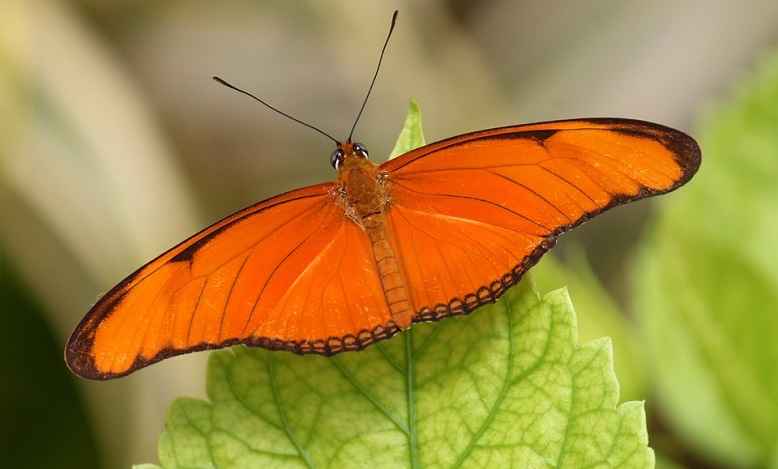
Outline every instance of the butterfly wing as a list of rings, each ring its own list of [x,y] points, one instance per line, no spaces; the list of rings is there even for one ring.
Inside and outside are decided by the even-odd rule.
[[[699,147],[692,138],[678,131],[652,123],[619,119],[589,119],[551,122],[495,129],[463,135],[422,147],[381,165],[380,169],[390,200],[387,221],[390,241],[400,264],[417,322],[470,312],[482,304],[492,302],[511,286],[554,245],[557,236],[605,210],[620,204],[670,191],[687,182],[697,170],[701,159]]]
[[[296,190],[256,204],[217,223],[192,237],[141,268],[101,298],[76,328],[66,347],[66,360],[73,371],[86,378],[105,379],[119,377],[167,357],[204,349],[218,348],[240,343],[273,349],[330,354],[349,349],[357,349],[396,332],[388,323],[389,316],[369,241],[360,228],[346,219],[334,182]]]

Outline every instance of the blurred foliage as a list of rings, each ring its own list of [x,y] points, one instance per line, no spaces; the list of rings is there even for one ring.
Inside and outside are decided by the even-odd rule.
[[[0,431],[0,460],[6,468],[33,468],[76,467],[84,469],[99,467],[97,443],[91,422],[87,418],[83,401],[74,385],[76,381],[68,370],[62,367],[62,352],[43,311],[19,279],[5,256],[0,256],[0,308],[5,336],[0,343]]]
[[[710,111],[698,135],[703,151],[703,166],[694,181],[676,196],[668,197],[633,268],[634,307],[645,341],[657,401],[651,404],[683,442],[708,461],[735,467],[776,467],[778,460],[778,265],[778,55],[764,62],[755,77],[741,86],[733,98]]]

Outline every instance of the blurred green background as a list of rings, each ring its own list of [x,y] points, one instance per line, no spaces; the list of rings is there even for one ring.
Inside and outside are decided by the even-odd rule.
[[[697,135],[704,115],[765,62],[778,44],[778,2],[753,0],[737,2],[592,0],[587,2],[486,0],[394,1],[194,1],[0,0],[0,312],[6,337],[0,349],[0,466],[10,467],[126,467],[133,462],[154,461],[165,410],[173,396],[203,396],[205,353],[169,360],[115,382],[96,383],[77,379],[68,372],[61,357],[66,337],[97,297],[146,261],[206,225],[245,206],[278,193],[335,177],[328,160],[332,143],[210,80],[216,74],[337,137],[347,135],[368,85],[394,9],[401,15],[377,84],[355,135],[379,162],[392,148],[411,96],[420,103],[428,142],[482,128],[553,119],[599,116],[630,117],[659,122]],[[768,453],[777,440],[769,413],[757,434],[757,451],[749,441],[722,446],[734,457],[710,453],[711,441],[675,416],[661,364],[639,341],[649,324],[618,313],[634,306],[629,287],[636,244],[656,207],[682,199],[685,188],[675,194],[610,212],[561,239],[556,256],[576,264],[578,273],[556,284],[541,275],[543,288],[570,284],[574,305],[579,306],[573,282],[598,278],[615,299],[592,300],[611,309],[616,346],[616,366],[625,399],[648,399],[649,433],[663,465],[759,468],[778,464],[778,453]],[[750,242],[748,224],[761,222],[736,206],[738,229],[763,259],[775,259],[775,240],[767,234]],[[731,188],[712,179],[685,207],[715,209],[704,204]],[[731,443],[763,407],[733,413],[735,422],[723,438]],[[730,253],[697,269],[713,273],[741,260]],[[766,180],[762,208],[775,210],[777,180]],[[770,322],[762,325],[763,336],[739,345],[757,351],[777,328]],[[754,177],[772,174],[777,159],[752,168]],[[583,340],[599,336],[580,310]],[[703,169],[690,185],[700,184],[710,163],[703,140]],[[702,395],[695,415],[708,415],[704,405],[718,401]],[[772,384],[775,361],[766,361],[762,372]],[[769,298],[755,303],[769,312],[778,312]],[[713,218],[709,231],[735,223]],[[718,337],[705,342],[714,351],[727,341]],[[619,355],[619,333],[632,350]],[[664,251],[658,265],[677,255],[677,251]],[[763,281],[758,288],[774,291],[776,284]],[[736,391],[737,376],[726,383]],[[765,404],[777,405],[769,392]]]

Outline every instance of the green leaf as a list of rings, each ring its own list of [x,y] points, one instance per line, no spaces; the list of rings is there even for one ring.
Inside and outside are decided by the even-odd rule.
[[[778,57],[774,57],[730,102],[713,111],[699,135],[703,154],[703,166],[695,179],[664,206],[649,241],[643,249],[635,269],[635,309],[644,332],[657,391],[667,423],[703,456],[719,464],[750,467],[775,465],[778,448],[778,276],[778,251],[775,247],[778,228],[778,78]]]
[[[417,103],[412,99],[409,100],[409,108],[404,125],[396,142],[395,146],[390,154],[389,159],[392,159],[407,152],[424,145],[425,141],[423,135],[421,123],[421,112]]]
[[[508,291],[500,301],[470,316],[453,318],[434,324],[420,324],[362,352],[348,353],[329,358],[238,347],[211,354],[207,389],[210,402],[189,398],[176,400],[168,413],[165,432],[160,439],[159,455],[163,468],[313,467],[442,467],[459,466],[576,467],[587,466],[652,467],[655,458],[647,443],[643,402],[630,402],[617,406],[620,391],[613,370],[610,339],[602,338],[577,347],[577,324],[566,290],[556,290],[541,299],[528,280]],[[401,154],[423,144],[418,106],[412,100],[407,120],[393,154]]]
[[[563,265],[553,256],[547,256],[531,271],[540,291],[549,290],[559,285],[566,285],[570,292],[570,296],[575,305],[580,340],[584,342],[605,336],[610,337],[612,341],[614,354],[617,358],[614,365],[620,386],[621,398],[625,400],[641,399],[646,395],[645,370],[636,330],[633,323],[606,290],[592,270],[582,251],[571,251],[568,256],[568,261]]]
[[[359,352],[345,353],[332,358],[305,356],[240,347],[212,353],[208,373],[208,403],[191,398],[177,400],[168,413],[165,432],[160,440],[159,458],[164,468],[310,467],[570,467],[652,467],[654,453],[648,448],[643,402],[630,402],[618,406],[618,385],[613,373],[610,341],[606,337],[577,347],[575,316],[565,290],[557,290],[540,298],[527,280],[506,293],[500,301],[470,316],[453,318],[431,324],[419,324],[391,339]]]

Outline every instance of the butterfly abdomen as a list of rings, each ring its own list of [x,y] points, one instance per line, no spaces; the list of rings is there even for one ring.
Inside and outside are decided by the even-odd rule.
[[[385,300],[391,314],[391,319],[398,328],[403,329],[410,327],[412,314],[407,288],[393,249],[387,238],[385,211],[388,205],[388,198],[385,188],[379,181],[376,165],[363,158],[359,158],[352,154],[347,154],[342,167],[339,171],[339,180],[344,196],[342,204],[348,218],[363,229],[371,242],[373,255],[379,275]]]
[[[400,268],[392,248],[387,238],[383,217],[382,213],[370,216],[365,219],[367,233],[372,244],[373,253],[379,273],[385,298],[395,325],[401,329],[410,328],[412,313],[406,285],[400,272]]]

